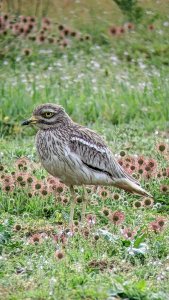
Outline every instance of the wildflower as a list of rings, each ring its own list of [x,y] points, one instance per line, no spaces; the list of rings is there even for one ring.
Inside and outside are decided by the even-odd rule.
[[[64,254],[63,251],[59,250],[56,250],[55,253],[55,257],[59,260],[63,259],[64,258]]]
[[[79,204],[83,202],[83,198],[81,196],[77,196],[76,198],[76,202]]]
[[[37,38],[37,42],[39,43],[41,43],[45,42],[46,38],[45,36],[41,34],[41,36],[40,34]]]
[[[157,162],[153,159],[149,158],[146,164],[148,165],[146,166],[149,166],[151,170],[155,169],[157,165]]]
[[[42,242],[42,239],[41,234],[34,234],[30,237],[29,242],[29,243],[33,244],[37,244]]]
[[[166,144],[163,143],[159,143],[157,146],[157,150],[160,152],[164,153],[165,152],[167,147]]]
[[[5,192],[12,192],[14,189],[14,185],[9,183],[4,183],[2,186],[2,190]]]
[[[138,200],[134,202],[133,205],[134,208],[138,208],[142,207],[142,202]]]
[[[50,29],[46,26],[43,26],[42,29],[43,32],[48,31]]]
[[[28,28],[31,32],[34,27],[34,24],[30,23],[28,24]]]
[[[125,33],[125,28],[121,26],[121,27],[118,28],[119,33],[121,34]]]
[[[110,34],[115,35],[117,34],[117,27],[113,26],[111,26],[109,30],[110,32]]]
[[[29,18],[30,22],[35,23],[36,21],[36,17],[31,17]]]
[[[23,49],[23,54],[26,56],[30,56],[31,54],[31,50],[27,48]]]
[[[70,29],[66,28],[63,29],[63,33],[66,37],[67,36],[70,34]]]
[[[27,17],[24,16],[20,16],[20,18],[21,22],[26,23],[27,23],[28,20]]]
[[[99,240],[100,236],[99,238],[99,235],[95,235],[94,237],[95,241]]]
[[[113,193],[113,199],[116,200],[120,200],[121,196],[119,193]]]
[[[32,176],[28,174],[26,180],[28,184],[31,184],[34,180],[33,176]]]
[[[120,156],[123,157],[126,155],[125,151],[123,150],[120,151]]]
[[[162,228],[165,224],[165,219],[161,217],[158,217],[156,220],[157,224]]]
[[[89,195],[92,191],[93,190],[89,187],[86,187],[86,190]]]
[[[74,37],[77,35],[77,32],[75,31],[71,31],[70,34],[73,38]]]
[[[138,171],[139,174],[143,174],[144,173],[144,169],[143,168],[139,168]]]
[[[90,232],[91,231],[87,228],[83,228],[82,232],[85,238],[86,237],[87,238],[89,236]]]
[[[124,228],[121,230],[122,234],[125,238],[126,239],[132,240],[137,233],[137,230],[136,229],[134,230],[128,228]]]
[[[111,220],[114,225],[118,225],[122,223],[124,220],[125,216],[123,212],[119,211],[116,211],[110,214],[112,215],[109,216],[110,222]]]
[[[16,181],[19,183],[24,180],[25,176],[25,174],[23,173],[17,173],[15,176]]]
[[[3,171],[4,169],[4,167],[1,163],[0,165],[0,171]]]
[[[3,18],[5,21],[8,20],[9,17],[8,14],[4,14],[3,17]]]
[[[142,204],[144,207],[152,207],[154,203],[153,199],[148,197],[147,197],[143,199]]]
[[[109,194],[109,193],[105,188],[101,188],[100,186],[99,191],[99,195],[100,197],[106,199],[104,198],[108,198]]]
[[[146,159],[142,156],[138,157],[137,161],[140,166],[144,164],[145,160]]]
[[[21,226],[20,224],[16,224],[14,227],[15,232],[16,231],[20,231],[22,227]]]
[[[169,191],[169,186],[167,185],[161,185],[160,187],[160,191],[164,193],[168,193]]]
[[[40,193],[43,195],[41,196],[44,196],[48,195],[48,190],[46,186],[42,186],[41,191],[40,189]]]
[[[152,231],[156,233],[159,233],[160,231],[160,226],[157,224],[158,223],[154,221],[149,224],[149,229]]]
[[[119,162],[118,163],[122,166],[123,166],[123,160],[121,159],[117,161]]]
[[[157,178],[161,178],[162,177],[162,173],[160,172],[161,171],[157,172],[157,176],[156,174]]]
[[[62,203],[65,204],[66,204],[70,201],[69,200],[67,197],[63,197],[62,199]]]
[[[58,30],[61,31],[64,29],[64,26],[61,24],[58,25]]]
[[[24,33],[24,27],[22,26],[21,25],[18,29],[18,31],[20,34]]]
[[[51,23],[51,22],[48,18],[44,17],[42,20],[43,23],[47,25],[50,25]]]
[[[75,220],[74,223],[75,226],[78,226],[79,225],[79,221]]]
[[[102,210],[103,215],[108,216],[110,215],[110,210],[106,207],[105,206]]]
[[[148,27],[149,30],[152,31],[155,29],[154,25],[153,24],[149,24]]]
[[[166,177],[167,175],[167,171],[168,170],[164,169],[162,171],[162,176]]]
[[[96,216],[91,214],[90,214],[86,216],[87,222],[90,226],[94,225],[96,222]]]
[[[68,45],[69,44],[67,40],[63,40],[61,44],[62,47],[63,45],[63,48],[66,48]]]
[[[130,168],[131,171],[133,171],[137,168],[136,167],[135,165],[131,165]]]
[[[125,28],[129,30],[133,30],[134,28],[134,24],[130,22],[126,24],[125,23]]]
[[[18,159],[17,160],[15,163],[17,168],[20,170],[22,169],[22,171],[24,167],[29,165],[30,163],[30,162],[26,157],[22,157]]]
[[[63,187],[60,183],[60,186],[56,187],[56,192],[60,194],[61,193],[63,192]]]
[[[13,182],[13,177],[10,175],[4,175],[3,180],[3,181],[6,185],[7,183],[12,184]]]
[[[40,181],[36,180],[32,182],[32,190],[35,191],[40,190],[42,187],[42,183]]]
[[[31,198],[32,198],[33,194],[33,192],[28,192],[28,197]]]

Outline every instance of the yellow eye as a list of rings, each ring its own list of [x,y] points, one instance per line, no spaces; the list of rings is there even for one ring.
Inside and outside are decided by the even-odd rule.
[[[49,112],[45,112],[43,115],[43,117],[47,118],[51,118],[54,114],[55,113]]]

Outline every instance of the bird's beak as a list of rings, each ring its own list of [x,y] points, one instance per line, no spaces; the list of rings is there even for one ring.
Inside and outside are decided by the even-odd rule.
[[[36,124],[38,120],[35,116],[32,116],[30,119],[26,120],[24,120],[21,124],[21,125],[25,125]]]

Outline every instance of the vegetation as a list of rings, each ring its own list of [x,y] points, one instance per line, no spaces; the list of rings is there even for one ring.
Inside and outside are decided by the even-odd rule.
[[[62,6],[54,13],[54,3],[37,1],[28,8],[22,2],[4,1],[0,18],[0,64],[1,68],[0,81],[0,219],[0,298],[5,300],[38,299],[97,299],[164,300],[169,298],[168,278],[169,268],[168,242],[169,157],[169,115],[168,96],[169,92],[168,63],[169,52],[168,31],[169,24],[165,0],[159,7],[157,3],[148,7],[139,1],[130,1],[133,11],[141,6],[142,18],[138,19],[134,13],[132,19],[125,11],[125,7],[118,9],[116,1],[98,5],[94,1],[90,4],[66,2],[64,11]],[[41,169],[34,145],[35,128],[21,128],[21,121],[30,116],[35,106],[47,102],[60,103],[75,121],[94,129],[104,137],[119,162],[127,171],[140,180],[143,186],[153,195],[153,199],[138,197],[113,188],[99,187],[87,187],[89,201],[87,209],[85,226],[80,225],[80,215],[83,192],[81,187],[76,189],[77,203],[73,228],[68,228],[68,219],[70,208],[70,196],[68,188]],[[74,11],[70,20],[70,11]]]

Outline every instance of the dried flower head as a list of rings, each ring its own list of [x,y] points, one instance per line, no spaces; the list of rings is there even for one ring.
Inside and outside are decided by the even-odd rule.
[[[121,195],[118,193],[113,193],[113,199],[116,200],[120,200],[121,199]]]
[[[120,151],[120,156],[123,157],[126,155],[125,151],[123,150]]]
[[[28,56],[30,56],[32,52],[31,53],[31,49],[26,48],[24,49],[23,50],[23,55]]]
[[[113,35],[117,35],[118,31],[118,28],[115,26],[111,26],[109,30],[110,34]]]
[[[22,227],[21,226],[20,224],[16,224],[14,227],[15,232],[16,231],[20,231]]]
[[[104,188],[100,187],[99,188],[99,196],[104,199],[109,197],[109,191]]]
[[[29,243],[33,244],[37,244],[42,242],[42,239],[41,234],[33,234],[29,239]]]
[[[147,197],[143,199],[142,204],[144,207],[152,207],[154,203],[153,199],[149,197]]]
[[[138,200],[137,200],[133,203],[133,207],[137,209],[142,207],[142,202]]]
[[[162,217],[157,217],[156,221],[157,223],[160,227],[161,228],[166,224],[166,220]]]
[[[119,211],[114,211],[116,212],[111,213],[109,217],[110,221],[115,225],[117,225],[121,224],[124,220],[125,216],[123,212]]]
[[[76,198],[76,203],[80,204],[81,203],[83,202],[83,198],[82,197],[78,195]]]
[[[94,225],[96,222],[96,216],[91,214],[88,214],[86,217],[87,222],[89,225],[90,226]]]
[[[125,239],[132,240],[137,233],[137,228],[134,230],[133,230],[129,228],[124,228],[121,230],[123,237],[124,235]]]
[[[166,152],[167,146],[165,143],[159,143],[157,146],[157,150],[162,153]]]
[[[163,193],[169,193],[169,185],[161,185],[160,187],[160,191]]]
[[[59,260],[63,259],[64,258],[64,254],[63,251],[59,250],[56,250],[55,253],[55,257]]]
[[[103,207],[102,211],[103,215],[108,216],[110,215],[110,211],[109,208],[105,207]]]
[[[148,27],[149,30],[152,31],[155,29],[154,25],[153,24],[149,24]]]

